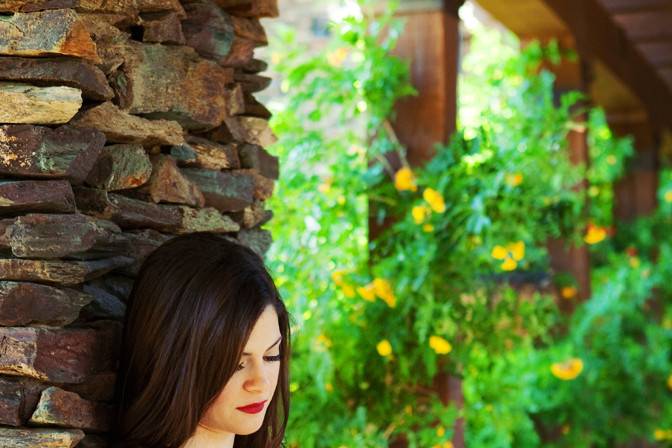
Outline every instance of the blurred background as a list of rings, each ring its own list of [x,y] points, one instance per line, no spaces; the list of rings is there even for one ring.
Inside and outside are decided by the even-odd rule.
[[[266,259],[293,316],[292,403],[287,438],[288,447],[672,447],[672,136],[672,2],[665,0],[627,0],[413,1],[391,2],[281,0],[279,19],[263,20],[270,42],[259,58],[268,61],[272,85],[257,97],[272,113],[271,126],[279,140],[268,150],[280,158],[281,175],[268,207],[275,213],[267,226],[275,239]]]

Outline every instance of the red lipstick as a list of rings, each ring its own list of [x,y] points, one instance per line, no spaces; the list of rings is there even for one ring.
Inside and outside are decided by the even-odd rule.
[[[240,407],[237,408],[237,409],[250,414],[255,414],[260,412],[263,410],[266,400],[264,400],[264,401]]]

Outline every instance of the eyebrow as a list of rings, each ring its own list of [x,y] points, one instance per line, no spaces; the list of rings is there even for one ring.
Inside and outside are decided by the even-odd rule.
[[[266,351],[270,350],[272,348],[280,342],[282,338],[282,336],[280,336]],[[242,355],[245,356],[249,356],[252,354],[245,352],[243,352]]]

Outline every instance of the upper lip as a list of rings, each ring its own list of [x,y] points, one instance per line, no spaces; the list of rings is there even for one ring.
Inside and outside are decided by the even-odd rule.
[[[263,405],[267,400],[264,400],[259,402],[253,403],[239,407],[240,408],[254,407],[255,406]]]

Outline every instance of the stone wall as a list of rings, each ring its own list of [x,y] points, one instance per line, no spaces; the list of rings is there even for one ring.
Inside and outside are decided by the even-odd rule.
[[[260,74],[267,64],[254,58],[254,49],[268,42],[259,18],[278,16],[275,0],[0,0],[0,281],[0,447],[103,447],[114,409],[112,399],[125,302],[142,261],[153,249],[174,235],[204,230],[229,234],[263,255],[271,242],[269,233],[260,228],[273,214],[264,207],[278,177],[278,160],[263,149],[275,139],[267,124],[270,112],[253,97],[271,82]]]

